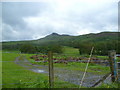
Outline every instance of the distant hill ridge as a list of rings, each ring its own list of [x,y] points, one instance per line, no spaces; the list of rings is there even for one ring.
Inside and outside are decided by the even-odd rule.
[[[102,32],[100,33],[93,33],[81,35],[75,36],[73,37],[86,36],[92,36],[90,35],[96,36],[94,35],[101,36],[101,37],[104,36],[108,35],[107,36],[114,35],[118,36],[116,35],[120,34],[120,32]],[[71,35],[63,34],[53,33],[51,34],[46,36],[43,38],[54,36],[73,36]]]
[[[67,42],[65,43],[70,42],[88,42],[86,41],[92,42],[96,42],[110,40],[120,40],[119,36],[120,34],[120,32],[103,32],[99,33],[93,33],[82,35],[74,36],[63,34],[61,34],[61,35],[57,33],[53,33],[44,37],[45,38],[41,38],[36,40],[22,41],[16,41],[2,42],[5,43],[28,43],[26,42],[40,44],[47,43],[52,42],[50,43],[54,42],[55,44],[55,42],[59,44],[62,42]]]
[[[108,37],[108,39],[112,38],[110,39],[116,39],[120,33],[120,32],[103,32],[99,33],[95,33],[97,34],[93,33],[82,35],[75,36],[67,35],[63,34],[61,35],[57,33],[53,33],[41,39],[37,39],[40,40],[44,40],[42,39],[47,40],[58,40],[56,39],[61,40],[63,38],[65,39],[63,40],[70,39],[77,39],[75,40],[81,39],[79,40],[83,39],[81,40],[85,39],[84,40],[88,38],[91,39],[98,39],[105,38],[106,36],[106,40]]]
[[[67,46],[76,48],[80,48],[81,51],[83,49],[82,53],[88,53],[92,46],[95,46],[96,50],[96,52],[94,53],[101,55],[107,55],[109,50],[116,50],[118,54],[119,52],[120,54],[120,32],[102,32],[100,33],[92,33],[84,35],[73,36],[69,35],[53,33],[37,40],[24,41],[20,41],[4,42],[2,44],[2,49],[13,49],[17,50],[19,49],[21,45],[26,44],[31,44],[35,46],[36,47],[47,46],[45,47],[52,46]]]

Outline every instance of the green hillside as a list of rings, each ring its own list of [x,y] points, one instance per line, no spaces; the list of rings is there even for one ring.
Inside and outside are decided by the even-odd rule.
[[[67,54],[72,55],[79,55],[79,50],[75,48],[64,46],[63,49],[63,54],[69,55]]]
[[[68,46],[77,47],[75,46],[79,47],[75,44],[83,43],[87,43],[85,42],[89,43],[87,42],[94,43],[109,42],[114,42],[118,41],[118,38],[120,41],[120,37],[119,39],[118,34],[120,33],[116,32],[104,32],[95,34],[90,34],[75,36],[63,35],[55,34],[57,33],[52,33],[52,34],[45,37],[44,38],[33,41],[32,42],[36,44],[49,44],[54,43],[52,44],[56,43],[60,45]]]
[[[43,38],[37,40],[25,41],[16,41],[6,42],[2,42],[2,48],[5,49],[14,49],[18,50],[21,45],[24,44],[31,44],[35,46],[40,46],[55,45],[67,46],[76,48],[80,48],[82,51],[82,49],[86,49],[86,52],[82,52],[84,53],[88,52],[91,47],[94,46],[96,49],[97,54],[101,54],[101,52],[105,52],[106,55],[108,50],[113,50],[113,49],[117,51],[117,53],[120,53],[120,48],[119,50],[120,44],[120,38],[119,36],[120,32],[102,32],[100,33],[92,34],[94,33],[89,34],[76,36],[64,35],[60,35],[56,33],[53,33]]]

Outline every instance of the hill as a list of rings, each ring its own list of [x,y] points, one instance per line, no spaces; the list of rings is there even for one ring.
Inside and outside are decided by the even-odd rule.
[[[102,33],[98,33],[94,34],[92,33],[84,35],[74,36],[66,35],[62,35],[55,33],[53,33],[43,38],[37,40],[25,41],[18,41],[6,42],[2,42],[3,48],[4,49],[10,48],[13,49],[18,49],[20,45],[28,43],[26,44],[32,44],[36,46],[51,45],[57,45],[55,44],[59,45],[72,47],[77,48],[84,48],[88,49],[90,47],[94,46],[98,49],[99,47],[99,51],[102,49],[112,50],[113,49],[118,50],[116,51],[120,53],[119,51],[120,43],[120,38],[119,36],[120,32],[100,32]]]

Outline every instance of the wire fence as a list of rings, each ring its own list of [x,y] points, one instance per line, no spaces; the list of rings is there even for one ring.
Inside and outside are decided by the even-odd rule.
[[[100,60],[96,58],[92,58],[91,56],[91,61],[90,63],[94,64],[89,66],[88,67],[88,72],[86,69],[86,75],[84,76],[84,80],[82,80],[85,68],[85,67],[87,63],[88,57],[83,57],[79,56],[76,58],[73,57],[71,55],[75,55],[73,54],[62,54],[61,55],[53,54],[54,70],[54,78],[58,78],[60,80],[74,84],[79,86],[81,81],[82,83],[82,85],[80,86],[87,87],[91,87],[103,77],[107,74],[107,70],[106,73],[103,73],[101,72],[106,71],[101,69],[106,69],[106,67],[109,68],[109,67],[105,65],[102,67],[96,65],[102,63],[101,65],[105,64],[106,62],[109,66],[109,62],[104,60]],[[21,69],[13,68],[10,73],[16,73],[16,71],[28,70],[36,73],[42,73],[48,76],[49,74],[49,68],[47,62],[44,61],[48,59],[49,58],[43,55],[42,54],[43,59],[42,57],[41,59],[41,55],[37,54],[36,55],[30,56],[30,60],[32,56],[33,57],[34,63],[29,60],[28,60],[24,57],[25,58],[21,58],[24,60],[20,60],[20,57],[17,57],[15,61],[1,61],[5,63],[9,63],[11,62],[23,67],[25,68],[23,69]],[[106,77],[107,79],[103,82],[107,83],[109,83],[111,82],[110,77]],[[33,82],[21,82],[24,83],[35,83]],[[10,84],[21,84],[19,83],[7,83]],[[69,55],[68,56],[69,57],[65,57],[64,56],[65,55]],[[62,58],[58,58],[62,55],[63,55]],[[8,85],[3,83],[2,85]],[[36,59],[39,59],[37,62]],[[42,61],[43,62],[38,62],[38,61]],[[3,66],[5,65],[7,64],[3,64]],[[6,74],[8,73],[6,72],[5,72]],[[4,74],[4,69],[3,72]],[[60,65],[61,63],[61,67]],[[5,79],[7,79],[6,77]],[[56,80],[55,82],[57,82]],[[43,64],[44,63],[46,64]],[[28,76],[29,78],[29,75]],[[8,77],[9,79],[9,76]]]

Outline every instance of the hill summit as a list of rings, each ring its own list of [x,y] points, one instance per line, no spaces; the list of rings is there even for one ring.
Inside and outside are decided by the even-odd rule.
[[[53,34],[49,34],[52,35],[60,35],[57,33],[51,33]]]

